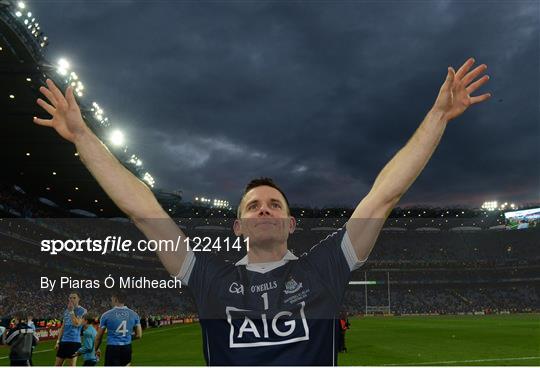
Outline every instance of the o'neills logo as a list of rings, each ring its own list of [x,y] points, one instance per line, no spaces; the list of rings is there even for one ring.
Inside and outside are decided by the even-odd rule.
[[[277,288],[277,281],[271,281],[273,282],[268,282],[263,284],[251,286],[251,292],[254,293],[259,292],[266,291]]]
[[[289,281],[286,282],[285,287],[284,293],[286,294],[290,294],[294,293],[298,291],[302,288],[302,282],[298,283],[292,278],[290,278]]]

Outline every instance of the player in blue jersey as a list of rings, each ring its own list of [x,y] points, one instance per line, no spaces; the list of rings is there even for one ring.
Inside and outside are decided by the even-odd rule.
[[[423,170],[434,152],[449,122],[462,114],[472,105],[488,100],[490,93],[472,96],[474,92],[488,81],[485,64],[472,68],[476,60],[470,58],[456,71],[450,66],[433,105],[412,137],[381,171],[367,194],[359,203],[345,226],[314,246],[309,252],[298,257],[288,250],[288,237],[295,231],[296,221],[291,215],[285,194],[272,182],[267,180],[251,182],[243,194],[234,226],[235,234],[250,238],[248,255],[234,265],[203,252],[193,252],[181,247],[176,250],[160,250],[156,253],[169,273],[178,277],[190,288],[196,298],[201,320],[205,358],[209,365],[307,365],[336,365],[335,332],[335,318],[351,273],[366,261],[390,212]],[[49,80],[40,90],[50,102],[39,99],[38,103],[53,119],[33,119],[38,124],[53,128],[64,138],[75,144],[79,157],[113,201],[149,239],[175,241],[186,236],[158,202],[150,189],[121,164],[84,122],[71,86],[64,94]],[[339,186],[331,190],[344,190]]]
[[[138,314],[125,305],[125,294],[121,292],[117,292],[110,298],[113,308],[104,313],[100,319],[100,324],[96,339],[95,346],[98,352],[104,332],[107,331],[107,345],[105,355],[105,366],[123,366],[130,365],[132,356],[132,333],[134,332],[133,338],[138,339],[142,338],[142,330]]]
[[[74,356],[81,346],[81,331],[84,317],[87,312],[86,309],[79,305],[80,299],[80,294],[77,292],[73,292],[69,294],[67,309],[66,308],[63,314],[63,320],[62,327],[60,328],[58,337],[55,348],[57,349],[55,364],[55,366],[63,366],[65,361],[69,365],[76,366],[77,357]]]

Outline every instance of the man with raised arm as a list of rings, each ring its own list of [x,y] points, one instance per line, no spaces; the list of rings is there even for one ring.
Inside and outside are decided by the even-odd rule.
[[[81,331],[84,317],[87,312],[86,309],[79,305],[80,299],[80,294],[77,292],[72,292],[69,295],[67,308],[63,311],[63,319],[62,326],[59,331],[55,349],[57,350],[55,362],[55,366],[63,366],[65,362],[70,366],[76,366],[77,359],[75,354],[81,346]]]
[[[198,306],[203,336],[203,350],[208,365],[335,365],[337,357],[335,320],[351,273],[366,261],[389,214],[426,165],[438,144],[449,121],[459,116],[472,105],[487,100],[491,95],[470,96],[489,79],[484,73],[487,66],[481,65],[471,70],[475,60],[470,58],[456,71],[450,67],[434,104],[412,137],[382,170],[368,194],[362,199],[345,226],[312,247],[310,251],[298,257],[288,250],[287,238],[295,230],[296,222],[290,213],[288,200],[283,192],[270,178],[252,180],[243,192],[234,226],[235,235],[249,237],[249,248],[246,256],[234,265],[221,260],[211,254],[180,249],[177,253],[157,253],[170,274],[180,278],[192,291]],[[37,103],[54,117],[49,120],[35,118],[35,123],[55,128],[61,136],[75,143],[82,160],[109,196],[134,222],[147,237],[155,239],[174,239],[183,234],[156,201],[151,191],[116,160],[83,121],[70,86],[64,96],[49,79],[47,88],[40,88],[50,103],[39,99]]]

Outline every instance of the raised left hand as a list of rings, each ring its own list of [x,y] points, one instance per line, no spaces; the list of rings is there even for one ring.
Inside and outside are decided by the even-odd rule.
[[[483,64],[478,66],[471,71],[469,71],[472,66],[475,62],[474,58],[469,58],[459,69],[456,73],[452,67],[448,67],[448,73],[446,79],[441,88],[432,110],[443,114],[448,121],[457,117],[463,113],[470,106],[488,100],[491,96],[490,92],[477,96],[471,96],[471,94],[483,85],[489,80],[489,76],[485,75],[480,78],[477,78],[487,70],[487,65]]]

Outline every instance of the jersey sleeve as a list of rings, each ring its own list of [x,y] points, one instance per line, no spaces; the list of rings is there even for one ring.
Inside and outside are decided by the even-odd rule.
[[[322,283],[326,285],[337,301],[340,300],[344,292],[350,278],[351,272],[361,267],[368,259],[359,261],[353,248],[345,227],[344,227],[329,235],[324,239],[313,247],[310,250],[305,256],[305,260],[312,266],[311,268],[317,273]]]
[[[87,310],[85,308],[81,307],[79,307],[76,312],[76,317],[78,318],[82,318],[85,314],[86,316]]]
[[[5,337],[5,342],[7,345],[11,345],[13,341],[13,340],[19,333],[17,329],[9,329]]]
[[[140,320],[140,316],[135,312],[133,312],[134,326],[140,325],[141,324]]]
[[[106,328],[106,327],[108,320],[108,313],[106,312],[101,316],[100,321],[100,325],[98,326],[102,329]]]
[[[217,256],[207,252],[197,252],[189,251],[186,257],[179,273],[176,277],[180,279],[183,285],[187,285],[193,294],[199,306],[207,302],[211,302],[209,294],[211,288],[220,277],[224,276],[233,271],[233,267]]]

